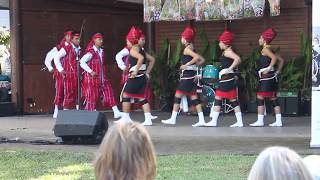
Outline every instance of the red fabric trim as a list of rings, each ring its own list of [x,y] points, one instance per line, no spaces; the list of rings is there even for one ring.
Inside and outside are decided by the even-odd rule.
[[[189,92],[185,92],[180,90],[176,90],[177,95],[178,94],[181,94],[190,96],[198,94],[196,92],[196,91]]]
[[[257,96],[259,96],[267,98],[271,98],[276,97],[276,92],[257,92]]]
[[[232,89],[232,90],[226,92],[218,90],[216,90],[216,92],[215,96],[227,99],[237,99],[237,93],[236,89]]]
[[[145,98],[145,94],[132,94],[125,92],[123,94],[124,97],[136,98],[140,99],[144,99]]]

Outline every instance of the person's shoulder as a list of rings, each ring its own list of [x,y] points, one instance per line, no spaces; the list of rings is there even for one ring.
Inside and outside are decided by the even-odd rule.
[[[139,52],[140,48],[138,45],[133,45],[135,46],[132,46],[130,50],[134,50]]]

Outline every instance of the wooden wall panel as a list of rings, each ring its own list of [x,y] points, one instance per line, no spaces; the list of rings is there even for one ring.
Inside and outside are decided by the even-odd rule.
[[[121,72],[117,66],[114,58],[116,53],[125,46],[125,36],[132,25],[143,26],[142,13],[142,6],[136,10],[121,9],[121,7],[113,8],[106,5],[103,7],[88,3],[91,6],[85,6],[80,3],[73,6],[77,8],[72,9],[69,0],[59,2],[50,0],[27,0],[22,2],[21,23],[22,21],[22,47],[23,79],[23,86],[24,108],[25,112],[52,112],[52,103],[54,95],[54,86],[51,74],[48,72],[40,72],[40,67],[43,66],[45,56],[48,51],[62,39],[63,33],[66,29],[71,29],[80,30],[83,20],[86,19],[86,24],[83,32],[82,41],[83,50],[94,32],[103,32],[105,35],[105,45],[106,59],[109,73],[106,75],[110,78],[116,98],[118,97],[121,90],[120,83]],[[31,98],[35,99],[37,108],[30,108],[26,98]],[[37,3],[31,7],[30,2]],[[30,90],[30,87],[33,87],[37,90]]]
[[[253,48],[258,46],[258,40],[261,32],[268,27],[273,27],[278,31],[278,35],[274,42],[272,43],[273,47],[281,47],[281,54],[287,61],[300,54],[300,33],[311,34],[310,23],[311,20],[310,15],[310,6],[306,6],[302,0],[283,0],[281,3],[281,15],[277,17],[271,17],[267,16],[260,18],[244,19],[228,21],[195,22],[194,25],[198,34],[203,30],[207,32],[210,42],[217,40],[219,36],[225,28],[226,24],[236,34],[234,47],[240,55],[249,55]],[[155,46],[157,51],[160,51],[161,42],[166,38],[173,42],[180,38],[180,34],[188,23],[189,22],[158,22],[155,26],[156,39]],[[199,50],[201,44],[198,35],[195,40],[195,48]]]

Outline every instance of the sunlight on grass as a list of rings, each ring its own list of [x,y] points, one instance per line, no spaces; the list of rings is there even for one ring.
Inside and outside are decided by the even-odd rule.
[[[52,171],[52,173],[41,176],[37,178],[30,178],[33,180],[54,180],[58,179],[61,180],[80,179],[94,179],[91,173],[92,171],[93,173],[93,168],[91,164],[87,163],[83,163],[81,164],[76,164],[58,168],[58,169]],[[89,176],[85,174],[90,174],[90,176]]]
[[[33,150],[23,149],[0,149],[0,179],[11,180],[67,180],[94,180],[94,169],[93,171],[92,161],[94,154],[82,152],[83,153],[66,151]],[[157,180],[204,180],[208,179],[217,180],[241,180],[246,178],[253,163],[256,157],[254,156],[233,155],[219,154],[184,154],[180,155],[157,156]]]

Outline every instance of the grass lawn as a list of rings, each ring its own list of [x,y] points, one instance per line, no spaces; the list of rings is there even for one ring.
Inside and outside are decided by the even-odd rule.
[[[17,179],[26,180],[32,179],[59,180],[66,180],[81,179],[85,180],[94,179],[93,168],[91,164],[94,155],[89,153],[70,152],[60,151],[50,151],[22,149],[8,149],[0,148],[0,179],[9,180]],[[232,155],[206,154],[183,154],[181,155],[158,156],[157,176],[157,180],[207,180],[211,179],[228,180],[246,179],[250,169],[256,157],[254,156]]]

